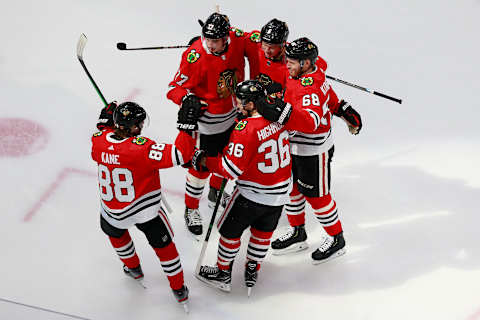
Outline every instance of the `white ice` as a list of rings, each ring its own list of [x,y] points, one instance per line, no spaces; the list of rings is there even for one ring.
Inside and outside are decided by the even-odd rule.
[[[90,319],[359,319],[480,319],[480,271],[479,210],[480,201],[479,64],[480,0],[441,1],[351,1],[140,1],[2,0],[0,26],[0,119],[17,118],[33,120],[49,130],[47,147],[26,157],[1,157],[0,292],[0,319],[71,319],[70,315]],[[328,74],[404,99],[401,105],[337,83],[332,83],[338,95],[349,101],[361,113],[364,125],[360,136],[351,136],[342,122],[335,122],[336,153],[334,162],[333,189],[347,240],[347,255],[326,264],[312,266],[309,255],[324,234],[309,210],[307,220],[310,250],[295,255],[279,257],[268,255],[250,299],[243,284],[245,249],[241,250],[234,268],[233,290],[229,295],[213,290],[194,278],[193,272],[201,246],[186,234],[183,219],[184,170],[178,167],[161,172],[166,195],[176,212],[170,216],[190,293],[190,315],[175,302],[158,260],[140,232],[131,230],[145,273],[146,291],[122,274],[121,265],[104,234],[100,231],[95,166],[90,157],[90,138],[102,105],[75,56],[76,42],[82,32],[90,39],[85,50],[85,62],[108,100],[122,100],[131,95],[150,113],[151,125],[144,133],[158,141],[173,142],[177,107],[165,98],[166,89],[180,62],[181,49],[120,53],[114,44],[125,41],[129,46],[182,45],[201,31],[196,19],[205,19],[217,5],[230,17],[232,24],[246,30],[257,29],[273,17],[288,21],[291,40],[306,35],[319,44],[320,53],[329,63]],[[205,262],[214,264],[218,235],[214,229]],[[210,220],[206,203],[202,202],[205,225]],[[18,304],[14,302],[67,314],[63,315]],[[288,224],[283,217],[276,235]],[[34,212],[29,222],[23,221],[28,212]]]

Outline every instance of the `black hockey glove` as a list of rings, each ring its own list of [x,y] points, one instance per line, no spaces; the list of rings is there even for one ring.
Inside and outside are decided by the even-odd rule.
[[[255,104],[259,113],[266,119],[273,122],[277,122],[283,125],[287,122],[290,116],[292,111],[292,107],[290,104],[286,103],[281,99],[277,98],[272,98],[268,96],[267,97],[263,96],[256,100]]]
[[[117,106],[117,105],[116,101],[113,101],[103,108],[102,109],[96,126],[97,126],[98,130],[104,130],[105,128],[112,127],[114,126],[113,117],[113,113]]]
[[[351,105],[343,100],[341,100],[340,105],[336,113],[334,114],[336,115],[343,119],[347,124],[349,130],[351,134],[357,135],[360,131],[362,127],[362,123],[360,115]]]
[[[196,170],[200,172],[204,172],[208,171],[208,169],[205,164],[206,157],[206,153],[204,150],[196,149],[195,150],[193,156],[192,154],[192,159],[188,162],[182,165],[182,167],[186,168],[190,168],[192,167]]]
[[[177,129],[189,132],[192,131],[198,130],[198,120],[203,114],[207,108],[207,104],[203,101],[193,94],[188,94],[182,99],[182,104],[179,110],[178,114],[177,125]]]
[[[280,93],[281,94],[283,90],[283,89],[280,83],[276,82],[272,82],[264,86],[266,91],[268,95]]]

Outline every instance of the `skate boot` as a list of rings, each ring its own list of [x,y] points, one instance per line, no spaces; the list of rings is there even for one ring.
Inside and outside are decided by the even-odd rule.
[[[184,308],[186,313],[190,312],[189,311],[187,301],[188,303],[188,297],[189,291],[188,289],[184,284],[180,289],[176,290],[172,289],[172,291],[178,303],[182,304]]]
[[[208,207],[212,209],[214,209],[219,191],[218,189],[211,187],[210,188],[208,196]],[[224,191],[220,204],[221,207],[225,208],[231,196],[231,195]]]
[[[198,208],[194,209],[186,207],[184,217],[186,226],[189,231],[196,239],[196,240],[200,240],[198,237],[203,234],[203,229],[202,220]]]
[[[131,269],[130,269],[125,265],[124,264],[123,269],[124,273],[130,277],[136,280],[142,280],[144,277],[144,275],[140,265],[138,267]]]
[[[340,233],[332,237],[325,237],[324,241],[320,247],[312,253],[313,264],[318,264],[326,262],[334,258],[338,257],[346,253],[345,245],[345,241],[343,236],[343,232]]]
[[[143,281],[144,275],[140,265],[138,267],[130,269],[125,265],[124,264],[123,269],[124,273],[128,276],[132,278],[138,282],[145,290],[146,288],[146,287]]]
[[[213,287],[221,290],[227,292],[231,292],[231,264],[230,269],[226,270],[219,269],[218,266],[201,266],[199,274],[197,276],[198,279],[207,284]]]
[[[245,284],[247,287],[248,293],[247,291],[248,296],[250,296],[252,287],[256,284],[257,279],[258,275],[258,271],[257,270],[258,264],[257,262],[252,260],[248,260],[246,264],[245,273]]]
[[[296,252],[307,249],[308,245],[306,241],[307,237],[304,225],[294,227],[285,234],[280,237],[272,242],[271,246],[273,250],[272,251],[272,255],[282,255],[290,253]]]

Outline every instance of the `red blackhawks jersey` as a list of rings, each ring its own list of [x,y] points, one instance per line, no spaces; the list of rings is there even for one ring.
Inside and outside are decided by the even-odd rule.
[[[232,28],[228,40],[228,49],[221,55],[215,55],[210,52],[203,37],[197,40],[183,53],[179,69],[169,87],[167,98],[180,105],[184,96],[188,93],[193,93],[208,104],[207,110],[198,122],[200,133],[213,134],[223,132],[234,124],[236,113],[234,107],[233,94],[237,83],[243,81],[245,77],[245,56],[251,59],[250,53],[246,51],[246,41],[248,40],[242,30]]]
[[[332,130],[331,126],[333,113],[336,111],[339,105],[339,100],[336,94],[326,80],[324,71],[316,64],[314,71],[297,79],[290,77],[287,80],[284,100],[296,108],[303,108],[309,110],[312,115],[317,114],[320,119],[320,124],[313,133],[303,133],[301,127],[294,129],[298,131],[290,138],[291,146],[291,153],[295,155],[308,156],[315,155],[327,150],[333,145]]]
[[[207,166],[228,179],[236,179],[236,189],[247,199],[264,205],[279,206],[289,202],[289,194],[291,187],[291,161],[288,131],[280,124],[270,122],[258,114],[239,122],[232,133],[228,144],[219,158],[209,158]]]
[[[118,228],[125,229],[137,223],[142,223],[150,220],[158,215],[161,197],[161,187],[158,169],[167,168],[190,161],[194,146],[194,140],[186,133],[180,133],[174,145],[170,144],[158,143],[148,138],[137,136],[119,140],[112,138],[113,132],[110,128],[93,134],[91,157],[98,165],[98,182],[101,200],[101,215],[112,225]]]
[[[260,31],[255,30],[247,34],[249,41],[247,41],[247,50],[256,56],[256,58],[249,60],[250,75],[250,79],[255,79],[260,81],[264,85],[274,82],[281,84],[284,89],[287,80],[288,72],[285,59],[278,60],[274,60],[266,58],[261,46]]]

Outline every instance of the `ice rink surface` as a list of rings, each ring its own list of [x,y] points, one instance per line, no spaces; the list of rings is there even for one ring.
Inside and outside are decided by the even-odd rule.
[[[215,2],[50,0],[44,1],[2,1],[0,65],[0,124],[1,204],[2,222],[0,228],[0,319],[316,319],[480,319],[480,201],[479,64],[480,0],[445,1],[262,1]],[[333,166],[333,193],[337,201],[347,243],[347,255],[326,264],[312,266],[309,253],[319,244],[323,231],[309,209],[307,217],[310,250],[290,256],[267,256],[250,299],[242,282],[246,240],[234,266],[231,294],[223,294],[194,279],[193,272],[201,246],[187,235],[183,219],[184,170],[178,167],[161,172],[164,191],[176,214],[170,215],[190,294],[190,315],[175,302],[157,258],[141,232],[131,231],[145,272],[146,291],[122,273],[121,264],[99,226],[96,168],[90,157],[90,138],[102,105],[75,56],[76,43],[82,32],[90,39],[85,50],[85,62],[108,100],[133,99],[146,108],[152,123],[143,134],[162,142],[174,142],[177,107],[165,98],[166,88],[179,66],[181,49],[122,53],[114,47],[118,41],[133,46],[181,45],[201,31],[196,19],[205,19],[218,4],[234,25],[247,31],[259,28],[274,16],[289,23],[291,40],[306,35],[319,45],[321,56],[329,62],[328,74],[404,99],[401,105],[337,83],[331,83],[339,96],[350,102],[362,116],[364,126],[360,136],[350,136],[343,122],[334,122],[336,150]],[[205,262],[215,263],[218,234],[214,230]],[[211,217],[205,201],[201,203],[205,226]],[[275,236],[288,224],[283,217]]]

